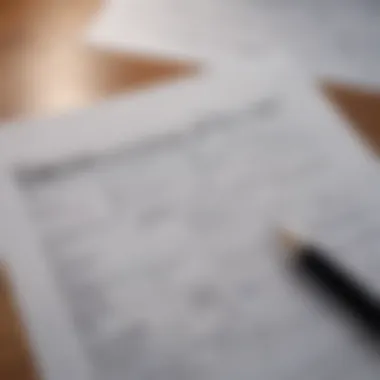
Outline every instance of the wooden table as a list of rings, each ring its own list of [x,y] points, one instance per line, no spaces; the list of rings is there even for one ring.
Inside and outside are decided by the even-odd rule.
[[[102,10],[100,0],[0,0],[0,121],[4,120],[54,115],[66,112],[75,108],[91,105],[107,97],[183,76],[194,72],[195,65],[187,62],[159,59],[141,55],[103,51],[84,45],[80,40],[82,30],[96,13]]]
[[[78,37],[83,27],[94,13],[101,10],[101,0],[0,0],[0,81],[2,88],[0,95],[0,121],[13,119],[52,115],[97,102],[106,97],[180,77],[194,73],[198,69],[194,64],[154,59],[133,54],[117,54],[93,49],[78,42]],[[20,321],[11,291],[10,281],[3,268],[0,278],[0,380],[33,380],[38,379],[25,332]],[[380,151],[380,95],[330,83],[323,83],[323,89],[333,101],[338,104],[373,148]]]

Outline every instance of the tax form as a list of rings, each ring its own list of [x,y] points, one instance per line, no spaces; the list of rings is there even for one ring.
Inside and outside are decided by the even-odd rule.
[[[332,107],[323,100],[300,70],[284,58],[265,62],[254,67],[217,70],[150,92],[122,98],[57,119],[31,122],[3,129],[0,138],[1,165],[0,210],[1,250],[13,280],[20,307],[43,379],[171,380],[202,379],[378,379],[380,368],[377,358],[366,350],[351,330],[305,291],[286,273],[275,238],[275,228],[280,223],[296,222],[308,227],[314,238],[323,241],[378,289],[380,199],[378,195],[380,180],[376,161]]]

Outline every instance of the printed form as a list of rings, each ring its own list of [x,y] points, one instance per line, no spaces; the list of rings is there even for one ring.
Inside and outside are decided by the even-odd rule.
[[[134,379],[138,380],[227,379],[379,379],[379,361],[365,350],[349,328],[327,310],[286,272],[276,237],[276,227],[294,223],[306,228],[313,238],[325,243],[379,289],[380,198],[379,193],[380,179],[376,161],[337,113],[314,89],[312,84],[284,57],[247,67],[216,70],[149,92],[117,99],[97,107],[52,120],[30,122],[5,128],[0,135],[1,168],[0,195],[1,251],[13,280],[23,316],[43,379]]]

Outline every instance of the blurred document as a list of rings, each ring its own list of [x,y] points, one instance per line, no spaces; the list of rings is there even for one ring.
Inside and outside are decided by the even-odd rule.
[[[110,0],[105,6],[102,12],[100,12],[88,31],[87,38],[92,42],[109,48],[130,49],[137,51],[153,52],[180,58],[188,58],[212,61],[234,57],[253,59],[272,50],[279,50],[279,44],[274,45],[272,29],[264,12],[259,8],[229,0],[127,0]]]
[[[378,194],[380,180],[376,162],[347,126],[295,67],[284,58],[247,68],[239,67],[204,74],[158,90],[124,98],[56,120],[38,121],[3,130],[1,136],[2,178],[0,182],[0,220],[2,248],[15,285],[19,301],[40,369],[45,379],[217,380],[244,379],[379,379],[379,361],[357,342],[351,329],[295,283],[286,272],[275,238],[275,231],[279,223],[298,223],[308,228],[314,238],[336,250],[338,255],[379,288],[378,260],[380,200]]]
[[[109,0],[94,20],[87,34],[89,41],[107,48],[127,49],[157,53],[214,62],[219,60],[242,59],[254,63],[258,56],[280,50],[290,50],[295,56],[314,76],[373,85],[380,82],[379,62],[380,58],[379,40],[380,36],[379,2],[371,0],[323,0],[317,1],[295,0]]]

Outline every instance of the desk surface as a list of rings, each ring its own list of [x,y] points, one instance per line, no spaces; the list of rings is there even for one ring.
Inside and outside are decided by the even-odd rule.
[[[3,120],[61,113],[73,108],[94,103],[105,97],[122,92],[129,91],[161,81],[189,74],[195,70],[195,65],[152,59],[131,54],[124,55],[98,51],[75,43],[73,35],[80,31],[81,26],[100,5],[99,0],[65,1],[64,15],[63,22],[53,27],[54,12],[57,12],[48,0],[21,0],[16,3],[10,0],[0,0],[0,41],[0,77],[5,89],[0,95],[0,118]],[[10,281],[3,269],[0,278],[0,379],[29,380],[38,378],[31,357],[25,332],[20,321],[12,296]],[[332,100],[338,105],[373,148],[380,150],[380,95],[330,83],[323,83],[323,89]],[[81,81],[71,80],[72,87],[69,93],[71,97],[54,102],[47,102],[49,90],[54,91],[60,88],[67,93],[67,78],[72,78],[70,68],[79,66],[85,69],[91,67],[92,75]],[[58,56],[56,47],[38,38],[38,34],[47,28],[56,36],[56,41],[61,41],[65,54],[67,75],[56,76],[54,71]],[[30,78],[24,77],[20,82],[20,72],[25,69],[25,62],[37,64]],[[48,83],[50,87],[44,88],[36,87],[39,78],[43,79],[41,83]],[[74,16],[75,22],[69,29],[64,21]],[[54,77],[66,78],[63,80],[51,81],[48,72]],[[36,31],[32,39],[27,31],[31,28]],[[37,23],[30,22],[32,16],[38,14]]]

